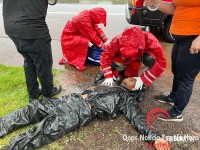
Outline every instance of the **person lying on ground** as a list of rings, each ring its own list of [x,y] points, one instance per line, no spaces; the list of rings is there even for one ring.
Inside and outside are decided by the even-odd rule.
[[[155,145],[156,149],[161,150],[170,150],[169,145],[167,141],[161,137],[157,131],[154,131],[148,128],[146,124],[146,118],[139,107],[134,97],[130,95],[129,91],[134,89],[136,81],[134,78],[125,78],[119,86],[115,86],[111,87],[103,85],[95,86],[90,88],[86,90],[81,94],[74,93],[67,95],[61,97],[56,99],[47,98],[43,97],[41,101],[36,100],[32,101],[29,105],[23,108],[17,110],[1,118],[0,119],[0,138],[15,130],[28,124],[39,123],[30,129],[26,132],[16,136],[11,139],[9,145],[7,145],[3,148],[11,150],[16,149],[22,150],[26,149],[30,150],[48,144],[57,139],[81,127],[89,124],[92,120],[96,119],[113,119],[118,117],[122,114],[129,120],[132,125],[141,135],[145,137],[145,141]]]

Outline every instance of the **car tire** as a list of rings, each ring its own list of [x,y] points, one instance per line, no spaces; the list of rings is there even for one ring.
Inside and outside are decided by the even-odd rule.
[[[162,29],[162,34],[163,38],[166,42],[173,43],[174,42],[174,38],[173,37],[170,33],[169,31],[171,23],[171,19],[170,19],[166,21],[165,20],[163,31]]]

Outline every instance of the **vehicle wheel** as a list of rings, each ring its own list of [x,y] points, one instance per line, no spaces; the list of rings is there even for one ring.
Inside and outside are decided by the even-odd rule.
[[[162,35],[165,41],[170,42],[168,43],[173,43],[174,42],[174,38],[173,37],[170,33],[169,31],[171,23],[171,19],[170,19],[166,21],[164,25],[164,27],[162,31]]]

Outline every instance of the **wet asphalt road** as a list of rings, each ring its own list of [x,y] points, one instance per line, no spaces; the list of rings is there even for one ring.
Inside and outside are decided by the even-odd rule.
[[[95,75],[100,71],[98,66],[87,65],[87,69],[81,72],[78,71],[73,67],[69,65],[65,65],[59,66],[58,62],[62,55],[60,43],[60,36],[63,28],[65,24],[71,17],[75,15],[80,11],[85,9],[89,9],[98,6],[96,5],[80,5],[74,4],[70,5],[66,4],[59,4],[55,6],[49,6],[49,9],[47,17],[47,23],[49,27],[52,38],[52,46],[54,65],[53,63],[53,68],[60,69],[62,72],[61,76],[57,78],[59,82],[63,86],[63,90],[62,94],[66,94],[74,92],[81,92],[82,90],[91,86]],[[199,93],[200,83],[200,77],[198,76],[194,86],[194,90],[190,102],[184,112],[184,119],[183,123],[174,124],[170,124],[170,127],[166,127],[167,124],[162,123],[160,124],[165,126],[165,129],[161,126],[158,128],[165,133],[172,135],[173,133],[195,135],[200,136],[200,109]],[[171,64],[170,58],[172,46],[173,45],[159,40],[164,49],[167,59],[167,68],[159,79],[152,84],[150,90],[145,94],[145,98],[150,101],[148,101],[144,104],[146,109],[145,110],[156,107],[165,107],[165,105],[161,105],[153,99],[153,95],[160,93],[169,94],[173,78],[172,74],[170,70]],[[108,14],[108,22],[106,28],[102,27],[109,39],[110,40],[116,35],[122,32],[126,26],[130,26],[125,19],[125,5],[97,5],[103,7],[107,10]],[[15,47],[11,40],[5,35],[3,25],[3,19],[1,14],[0,19],[0,64],[8,65],[13,66],[23,66],[23,59],[21,55],[17,52]],[[200,147],[199,141],[195,146]],[[2,4],[0,4],[0,12],[2,7]]]
[[[104,31],[110,40],[116,35],[120,33],[124,30],[125,27],[129,26],[125,19],[125,6],[123,5],[91,5],[93,4],[88,5],[80,4],[82,5],[74,4],[58,4],[54,6],[49,6],[47,17],[46,19],[47,21],[52,39],[52,46],[53,56],[54,62],[53,67],[59,69],[63,69],[63,66],[58,66],[58,62],[62,55],[60,41],[60,36],[65,25],[68,20],[70,19],[79,12],[83,10],[98,7],[96,6],[105,8],[108,14],[107,20],[107,26],[106,28],[102,26],[101,26]],[[0,63],[2,64],[9,65],[20,66],[23,64],[23,60],[21,56],[16,50],[13,43],[12,42],[5,34],[3,24],[3,18],[1,14],[0,16],[0,43],[1,47],[0,54]],[[0,4],[0,13],[2,10],[2,4]]]

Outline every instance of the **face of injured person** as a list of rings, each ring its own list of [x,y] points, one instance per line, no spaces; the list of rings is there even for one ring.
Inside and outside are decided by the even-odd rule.
[[[127,88],[128,90],[133,91],[134,89],[135,83],[136,85],[136,80],[134,78],[130,77],[128,78],[126,78],[122,81],[121,86],[123,86]]]

